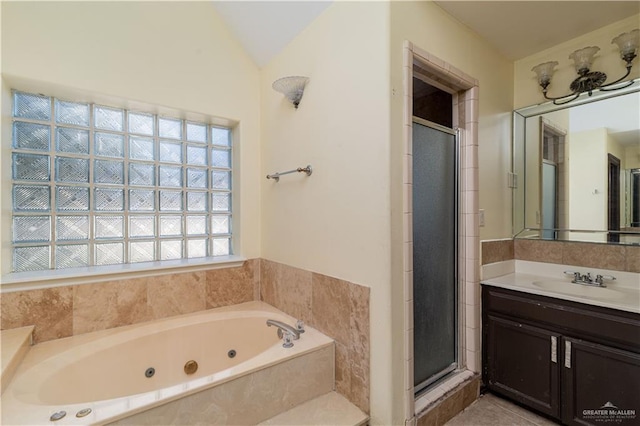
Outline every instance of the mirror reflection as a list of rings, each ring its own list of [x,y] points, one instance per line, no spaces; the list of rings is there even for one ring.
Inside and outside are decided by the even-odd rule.
[[[640,93],[636,87],[632,92],[586,103],[570,105],[551,111],[554,106],[530,108],[517,111],[514,115],[514,169],[520,183],[514,193],[514,233],[554,240],[587,241],[632,244],[640,244]]]

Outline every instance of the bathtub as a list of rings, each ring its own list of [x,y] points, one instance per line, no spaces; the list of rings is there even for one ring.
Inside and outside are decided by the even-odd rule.
[[[46,342],[33,346],[22,362],[1,398],[2,424],[11,425],[74,424],[256,424],[307,400],[332,390],[334,386],[334,355],[333,340],[309,326],[292,348],[284,348],[275,327],[267,327],[266,319],[274,319],[294,325],[295,319],[262,302],[247,303]],[[52,422],[49,417],[60,410],[67,413],[62,419]]]

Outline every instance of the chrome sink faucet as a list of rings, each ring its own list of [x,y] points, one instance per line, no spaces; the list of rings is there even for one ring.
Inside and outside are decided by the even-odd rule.
[[[288,348],[293,347],[293,340],[299,340],[301,331],[300,330],[280,321],[268,319],[266,323],[268,327],[269,326],[274,326],[278,328],[278,337],[284,340],[283,347]]]
[[[611,281],[617,279],[613,276],[609,275],[603,275],[597,274],[595,280],[588,271],[586,274],[581,274],[580,272],[570,271],[563,272],[567,275],[572,275],[573,277],[572,283],[594,286],[599,287],[607,287],[604,283],[605,279]]]

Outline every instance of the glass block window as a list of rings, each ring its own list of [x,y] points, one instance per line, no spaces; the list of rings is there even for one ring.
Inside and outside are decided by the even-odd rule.
[[[13,92],[12,184],[13,215],[12,222],[13,271],[17,272],[231,255],[231,238],[232,154],[230,129],[203,123],[100,105],[59,99],[29,93]]]

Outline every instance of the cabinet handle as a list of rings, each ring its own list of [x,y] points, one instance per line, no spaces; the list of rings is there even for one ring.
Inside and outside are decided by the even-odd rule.
[[[551,360],[553,363],[557,363],[557,340],[556,336],[551,336]]]
[[[569,341],[565,341],[565,367],[567,368],[571,368],[571,342]]]

